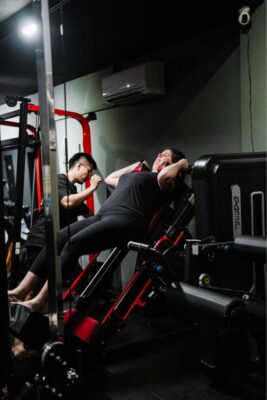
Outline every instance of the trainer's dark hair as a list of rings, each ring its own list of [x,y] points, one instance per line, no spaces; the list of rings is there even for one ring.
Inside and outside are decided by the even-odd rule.
[[[87,153],[81,152],[74,154],[69,160],[69,169],[73,168],[75,164],[79,161],[80,161],[81,158],[85,158],[92,166],[92,167],[94,170],[97,169],[97,166],[95,161],[92,156]]]
[[[171,151],[172,155],[172,159],[173,163],[177,162],[182,159],[186,158],[184,154],[179,150],[175,148],[169,147],[165,147],[165,149],[167,149]]]

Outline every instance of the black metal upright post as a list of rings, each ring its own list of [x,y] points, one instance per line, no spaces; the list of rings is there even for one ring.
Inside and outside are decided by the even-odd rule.
[[[5,259],[6,252],[5,249],[4,218],[3,201],[2,167],[2,147],[0,143],[0,353],[1,357],[0,366],[0,394],[2,390],[10,386],[12,371],[12,363],[10,343],[9,326],[9,312],[8,307],[7,284],[7,275]]]
[[[15,194],[15,206],[14,225],[12,241],[13,242],[12,253],[11,275],[10,278],[10,288],[14,288],[18,282],[18,277],[19,261],[21,242],[21,223],[22,213],[23,199],[24,185],[25,159],[26,149],[28,137],[26,127],[27,129],[27,105],[30,100],[26,98],[19,98],[20,104],[19,134],[18,142],[17,161],[16,183]]]

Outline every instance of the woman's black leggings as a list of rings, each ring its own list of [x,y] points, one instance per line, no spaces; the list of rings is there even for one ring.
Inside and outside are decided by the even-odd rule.
[[[68,271],[73,271],[80,256],[88,254],[92,254],[97,252],[115,247],[120,247],[126,245],[131,240],[142,240],[147,226],[140,218],[134,216],[123,214],[115,214],[111,215],[96,215],[76,222],[67,227],[63,228],[58,235],[58,251],[61,256],[61,260],[63,280],[66,280]],[[37,257],[32,266],[30,271],[42,279],[47,279],[47,250],[45,246]]]

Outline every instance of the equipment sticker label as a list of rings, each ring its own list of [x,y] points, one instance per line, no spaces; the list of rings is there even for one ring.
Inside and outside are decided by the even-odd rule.
[[[233,230],[233,234],[234,238],[242,234],[242,226],[241,205],[241,193],[240,186],[236,185],[232,185],[231,187],[232,205],[232,210]]]

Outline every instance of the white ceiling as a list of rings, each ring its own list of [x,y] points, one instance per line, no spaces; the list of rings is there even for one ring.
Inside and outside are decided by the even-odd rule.
[[[238,8],[241,0],[204,0],[180,1],[178,12],[176,8],[176,2],[172,0],[164,0],[163,4],[153,1],[153,8],[148,0],[48,0],[49,6],[54,85],[58,85],[76,78],[108,67],[112,64],[117,71],[130,65],[138,59],[157,57],[157,51],[165,47],[206,32],[210,32],[222,26],[228,26],[235,36],[240,34],[237,20]],[[32,13],[31,0],[0,0],[0,102],[7,95],[23,96],[36,91],[36,64],[34,46],[27,43],[23,43],[18,36],[17,28],[20,17]],[[61,36],[59,26],[64,20],[64,37]]]
[[[32,1],[30,0],[0,0],[0,22],[2,22],[7,19],[15,13],[22,9],[24,7]]]

